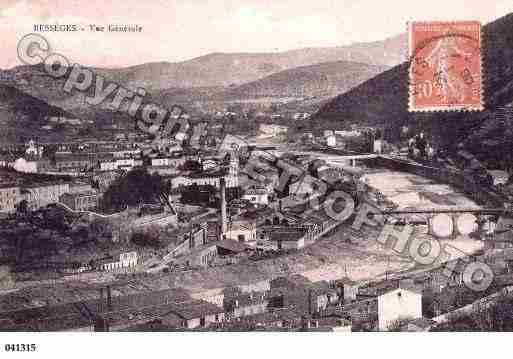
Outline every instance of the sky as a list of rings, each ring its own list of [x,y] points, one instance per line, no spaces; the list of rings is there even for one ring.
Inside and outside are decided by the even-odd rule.
[[[142,26],[143,30],[139,33],[96,33],[88,30],[77,32],[44,33],[54,51],[64,55],[72,61],[90,66],[107,67],[123,67],[149,62],[164,61],[173,62],[182,61],[214,52],[275,52],[307,47],[341,46],[357,42],[377,41],[405,32],[407,21],[430,20],[477,20],[487,23],[513,11],[513,0],[338,0],[209,0],[110,0],[0,0],[0,12],[1,50],[0,68],[8,68],[21,64],[16,56],[16,44],[23,36],[32,32],[34,24],[77,24],[88,29],[91,24],[106,26],[113,24]]]

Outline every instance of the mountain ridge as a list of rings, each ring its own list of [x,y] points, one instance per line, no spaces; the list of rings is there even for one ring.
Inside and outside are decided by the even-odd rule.
[[[312,65],[319,63],[338,61],[350,61],[366,63],[379,66],[392,66],[401,62],[406,54],[405,42],[405,34],[401,34],[394,37],[369,43],[357,43],[350,45],[331,47],[314,47],[290,50],[280,52],[236,53],[229,53],[215,52],[179,62],[153,62],[118,68],[107,68],[89,67],[100,73],[108,76],[115,81],[132,88],[143,87],[149,90],[158,90],[177,87],[185,88],[196,87],[209,87],[239,85],[260,79],[277,72],[297,67]],[[19,66],[1,72],[9,74],[18,72],[24,66]]]
[[[482,30],[483,38],[482,52],[484,68],[483,81],[485,101],[485,109],[481,112],[456,112],[452,111],[429,113],[408,113],[408,63],[405,62],[390,69],[338,96],[320,108],[312,118],[311,127],[315,129],[322,127],[337,129],[350,127],[351,124],[388,128],[392,140],[398,141],[401,127],[407,126],[414,131],[422,130],[427,132],[436,145],[450,148],[459,144],[482,158],[490,157],[490,152],[496,152],[503,147],[510,148],[511,144],[504,132],[492,142],[496,145],[484,148],[481,144],[486,129],[501,127],[496,113],[513,104],[513,14],[509,14],[484,26]],[[506,128],[511,128],[511,122]]]
[[[42,130],[42,126],[49,125],[51,117],[55,117],[73,119],[77,117],[58,107],[50,105],[39,99],[23,92],[11,86],[0,84],[0,143],[11,143],[20,141],[20,138],[26,138],[48,134]]]
[[[346,61],[336,61],[334,62],[327,62],[311,65],[298,67],[278,72],[258,80],[243,84],[234,88],[230,88],[219,94],[226,98],[237,98],[282,97],[294,98],[313,97],[322,98],[333,97],[338,93],[346,91],[364,81],[388,69],[388,66],[379,66],[356,62]]]

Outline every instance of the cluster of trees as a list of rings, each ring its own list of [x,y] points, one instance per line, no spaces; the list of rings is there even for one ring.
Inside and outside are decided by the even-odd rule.
[[[103,210],[107,212],[118,212],[123,210],[130,206],[136,206],[143,203],[159,203],[161,194],[169,193],[169,185],[164,181],[160,175],[156,174],[150,174],[144,169],[134,169],[112,183],[104,194],[100,205]]]
[[[148,247],[152,247],[156,249],[163,247],[162,238],[163,234],[161,230],[156,226],[150,226],[142,230],[136,232],[132,234],[131,241],[135,244],[141,246]]]

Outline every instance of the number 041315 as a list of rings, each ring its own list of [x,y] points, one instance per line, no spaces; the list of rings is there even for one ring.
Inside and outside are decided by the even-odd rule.
[[[3,349],[7,352],[33,352],[37,350],[37,348],[36,344],[5,344]]]

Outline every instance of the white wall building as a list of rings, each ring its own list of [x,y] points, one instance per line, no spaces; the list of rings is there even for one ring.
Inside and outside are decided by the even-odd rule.
[[[116,159],[116,162],[117,168],[121,169],[125,169],[129,170],[133,168],[135,165],[135,159],[133,158],[118,158],[120,159]]]
[[[414,319],[422,317],[422,294],[413,290],[401,288],[396,288],[383,293],[378,296],[378,326],[380,331],[384,331],[387,330],[390,324],[400,318],[410,318]]]
[[[152,158],[151,161],[151,166],[164,166],[175,167],[175,168],[184,163],[185,163],[185,158],[172,158],[162,157],[158,157],[156,158]]]
[[[112,171],[117,169],[117,166],[116,161],[104,161],[100,162],[100,170],[105,171]]]
[[[253,188],[249,188],[244,194],[242,198],[254,204],[261,205],[268,205],[269,203],[269,194],[267,190],[265,189]]]
[[[256,233],[256,220],[252,219],[235,219],[228,222],[227,231],[225,235],[227,239],[229,239],[240,242],[243,242],[247,244],[256,246],[256,242],[257,238]]]
[[[58,203],[62,195],[70,192],[69,183],[43,183],[39,184],[33,184],[27,185],[22,188],[23,197],[27,202],[30,208],[34,209],[38,209],[53,203]]]
[[[37,173],[37,162],[35,161],[28,161],[23,158],[18,158],[14,163],[12,166],[16,171],[26,173]]]
[[[100,269],[105,271],[109,271],[118,269],[127,268],[132,268],[136,266],[138,261],[138,257],[137,252],[133,251],[130,252],[120,253],[119,260],[105,261],[100,262]]]
[[[220,172],[215,173],[207,172],[192,175],[188,176],[179,176],[171,179],[171,188],[178,188],[182,186],[189,186],[194,184],[199,185],[211,185],[219,189],[220,187],[220,179],[225,178],[226,188],[234,188],[239,186],[239,182],[238,173],[239,165],[237,156],[235,154],[230,157],[232,157],[227,174]]]
[[[330,135],[326,137],[326,140],[327,146],[331,147],[335,147],[337,143],[336,136],[334,135]]]
[[[373,152],[379,154],[381,154],[383,150],[383,141],[378,139],[374,141],[373,148]]]

